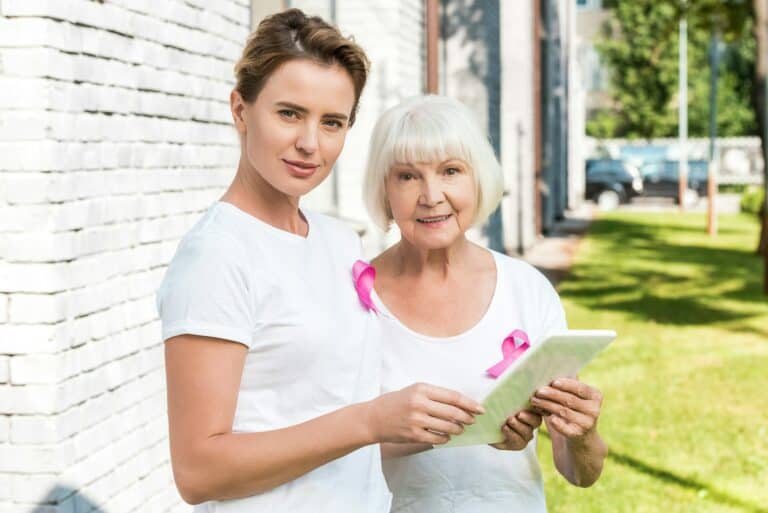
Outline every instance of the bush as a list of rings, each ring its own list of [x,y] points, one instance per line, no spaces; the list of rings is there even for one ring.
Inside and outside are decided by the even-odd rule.
[[[764,199],[764,190],[761,188],[751,188],[742,195],[740,203],[740,208],[742,212],[758,215],[763,205]]]

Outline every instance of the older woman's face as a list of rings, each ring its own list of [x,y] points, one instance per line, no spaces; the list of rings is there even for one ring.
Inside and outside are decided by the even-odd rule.
[[[398,164],[390,170],[386,183],[386,194],[393,218],[400,230],[403,237],[416,247],[424,249],[435,249],[446,248],[464,236],[465,231],[471,226],[476,211],[477,201],[476,187],[472,169],[464,162],[455,158],[441,162]]]

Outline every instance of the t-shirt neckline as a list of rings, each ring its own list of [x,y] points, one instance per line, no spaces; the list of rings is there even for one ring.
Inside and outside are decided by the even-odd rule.
[[[488,306],[483,314],[477,322],[469,328],[458,334],[445,337],[427,335],[414,330],[406,325],[389,310],[379,296],[373,287],[371,291],[371,297],[377,309],[400,328],[414,337],[423,341],[443,344],[448,343],[457,343],[470,336],[481,328],[491,316],[501,294],[502,270],[502,266],[496,253],[492,250],[486,249],[492,255],[496,271],[496,281],[493,293]]]
[[[305,210],[299,209],[299,213],[307,223],[308,229],[306,236],[299,235],[277,227],[241,209],[235,205],[226,201],[220,200],[213,205],[234,213],[240,217],[256,225],[261,229],[271,233],[287,241],[294,241],[298,243],[309,241],[313,237],[315,225],[311,219],[312,216]]]

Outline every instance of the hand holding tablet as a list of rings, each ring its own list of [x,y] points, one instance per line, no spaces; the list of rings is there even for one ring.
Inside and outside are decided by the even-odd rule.
[[[496,444],[506,441],[501,427],[507,422],[507,417],[531,405],[529,399],[539,389],[549,384],[555,379],[573,376],[591,360],[615,338],[615,332],[607,330],[569,330],[552,334],[545,340],[529,348],[510,364],[499,377],[497,386],[481,401],[487,413],[476,417],[476,423],[465,427],[464,433],[455,436],[441,447],[453,447],[480,444]],[[547,387],[542,395],[550,394],[550,397],[539,397],[536,401],[543,401],[536,407],[546,412],[554,408],[559,391],[553,387]]]

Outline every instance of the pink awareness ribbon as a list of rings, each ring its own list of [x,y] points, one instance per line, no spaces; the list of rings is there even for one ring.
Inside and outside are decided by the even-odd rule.
[[[352,272],[354,280],[354,285],[358,295],[359,300],[366,309],[374,312],[379,313],[371,298],[371,294],[374,286],[376,272],[374,267],[367,263],[361,260],[357,260],[353,265]]]
[[[502,342],[501,347],[503,359],[493,366],[486,370],[487,375],[495,379],[499,377],[512,363],[530,347],[530,342],[527,333],[522,330],[516,329],[509,334]]]

